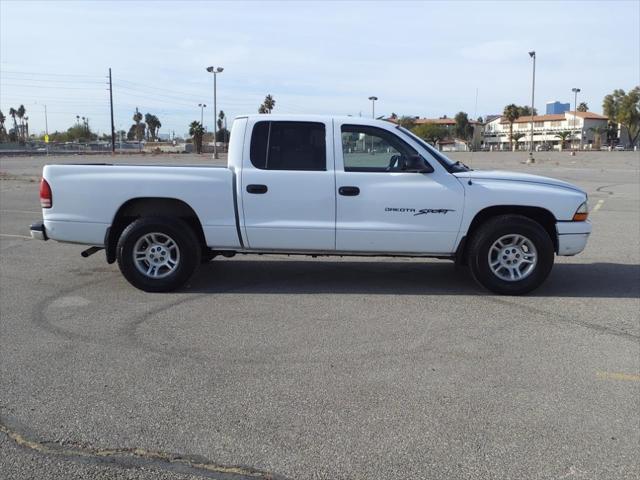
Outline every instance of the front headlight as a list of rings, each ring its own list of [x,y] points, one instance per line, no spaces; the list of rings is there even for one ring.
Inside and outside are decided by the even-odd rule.
[[[588,209],[588,202],[586,201],[579,206],[574,215],[572,220],[575,221],[586,221],[588,217],[589,210]]]

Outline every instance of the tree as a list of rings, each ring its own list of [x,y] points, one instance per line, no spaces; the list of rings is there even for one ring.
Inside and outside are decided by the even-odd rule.
[[[454,134],[459,138],[466,141],[470,140],[473,134],[473,128],[470,123],[468,117],[467,113],[460,111],[454,117],[455,121]]]
[[[514,104],[510,104],[505,107],[503,113],[503,117],[509,124],[510,129],[509,131],[510,145],[510,149],[513,149],[512,139],[513,141],[513,124],[520,116],[520,112],[519,107]]]
[[[410,130],[414,128],[415,124],[415,118],[411,116],[405,116],[407,115],[400,117],[397,121],[398,125]]]
[[[23,141],[25,140],[25,136],[24,119],[26,112],[25,106],[21,104],[17,110],[16,112],[16,116],[18,117],[20,121],[19,130],[19,138]]]
[[[396,120],[398,119],[398,115],[396,113],[392,112],[390,118],[392,120]]]
[[[144,137],[145,129],[145,125],[141,123],[143,116],[139,111],[137,106],[135,112],[132,118],[135,123],[135,128],[133,129],[134,135],[135,140],[139,141]],[[131,133],[131,128],[130,131]]]
[[[126,135],[126,139],[130,141],[138,141],[145,137],[146,128],[146,124],[143,122],[136,124],[135,123],[131,125],[129,130]]]
[[[264,103],[265,107],[268,111],[270,114],[275,107],[276,100],[275,102],[275,100],[270,93],[265,98]]]
[[[610,120],[623,126],[627,130],[630,142],[630,146],[634,146],[640,133],[640,86],[636,86],[627,95],[623,89],[617,89],[611,94],[604,97],[603,102],[603,110],[605,114]]]
[[[265,114],[270,114],[274,108],[276,102],[274,98],[273,98],[271,94],[268,94],[265,98],[264,102],[261,104],[259,108],[258,113]]]
[[[518,111],[520,117],[529,116],[531,116],[531,108],[528,106],[517,106]],[[533,116],[537,115],[537,109],[533,108]]]
[[[520,132],[517,132],[513,134],[512,133],[511,140],[515,141],[515,148],[517,151],[518,147],[518,143],[521,139],[525,137],[525,134]]]
[[[6,129],[4,124],[6,120],[6,118],[2,111],[0,109],[0,142],[4,141],[7,134]]]
[[[586,102],[582,102],[578,105],[577,110],[579,112],[587,112],[588,110],[588,106]]]
[[[425,124],[418,125],[411,131],[415,134],[435,146],[438,143],[444,139],[448,137],[448,131],[446,127],[433,123],[427,123]]]
[[[205,131],[201,123],[197,121],[193,121],[190,125],[189,130],[189,135],[193,138],[193,142],[196,149],[196,153],[200,154],[202,151],[202,142]]]
[[[555,134],[555,137],[560,139],[560,150],[563,150],[566,142],[568,138],[570,138],[572,134],[572,132],[567,130],[568,131],[562,131]]]
[[[599,126],[595,127],[591,127],[589,130],[594,133],[594,136],[593,149],[598,150],[600,150],[601,146],[601,141],[602,137],[607,131],[607,127],[605,126]]]
[[[151,139],[149,140],[156,141],[159,129],[162,125],[160,121],[157,116],[147,113],[145,116],[145,120],[147,127],[148,137]]]

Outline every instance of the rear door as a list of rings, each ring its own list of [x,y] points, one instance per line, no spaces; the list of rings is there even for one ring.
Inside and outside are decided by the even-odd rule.
[[[341,251],[392,253],[446,254],[453,252],[462,217],[464,202],[464,189],[458,180],[441,166],[428,152],[408,138],[400,137],[393,124],[385,127],[351,124],[336,120],[334,126],[335,132],[337,208],[336,227],[336,250]],[[434,170],[428,173],[407,172],[402,170],[404,159],[418,154]]]
[[[241,177],[241,190],[245,235],[250,249],[302,251],[335,251],[335,189],[332,122],[324,120],[314,121],[293,121],[273,120],[266,116],[264,120],[257,118],[250,119],[247,126]]]

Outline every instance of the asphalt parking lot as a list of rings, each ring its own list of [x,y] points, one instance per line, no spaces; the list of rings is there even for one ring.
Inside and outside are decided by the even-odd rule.
[[[185,290],[169,294],[147,294],[132,288],[101,252],[84,260],[79,246],[28,240],[28,224],[40,218],[37,181],[43,162],[110,162],[110,157],[0,158],[0,477],[4,479],[174,479],[219,478],[350,479],[638,479],[640,471],[640,152],[549,153],[539,152],[535,165],[524,165],[525,153],[483,153],[451,155],[476,168],[500,168],[553,176],[575,183],[589,192],[594,231],[585,252],[575,257],[559,257],[547,283],[526,297],[498,297],[479,289],[465,271],[444,260],[252,257],[215,260],[202,267]],[[118,157],[123,162],[207,163],[206,156]]]

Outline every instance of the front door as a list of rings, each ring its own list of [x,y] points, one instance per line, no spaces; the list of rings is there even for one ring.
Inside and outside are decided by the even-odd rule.
[[[250,249],[302,251],[333,251],[335,247],[335,194],[334,161],[332,143],[332,121],[274,121],[265,116],[265,120],[251,120],[247,126],[247,135],[243,155],[243,168],[240,181],[245,234]]]
[[[341,124],[336,122],[334,126],[336,161],[337,214],[336,219],[336,250],[385,253],[449,254],[453,252],[462,216],[464,203],[464,189],[457,179],[436,162],[429,154],[411,141],[399,136],[392,124],[387,128],[359,125]],[[434,169],[429,173],[419,173],[403,171],[403,163],[408,157],[419,155]]]

